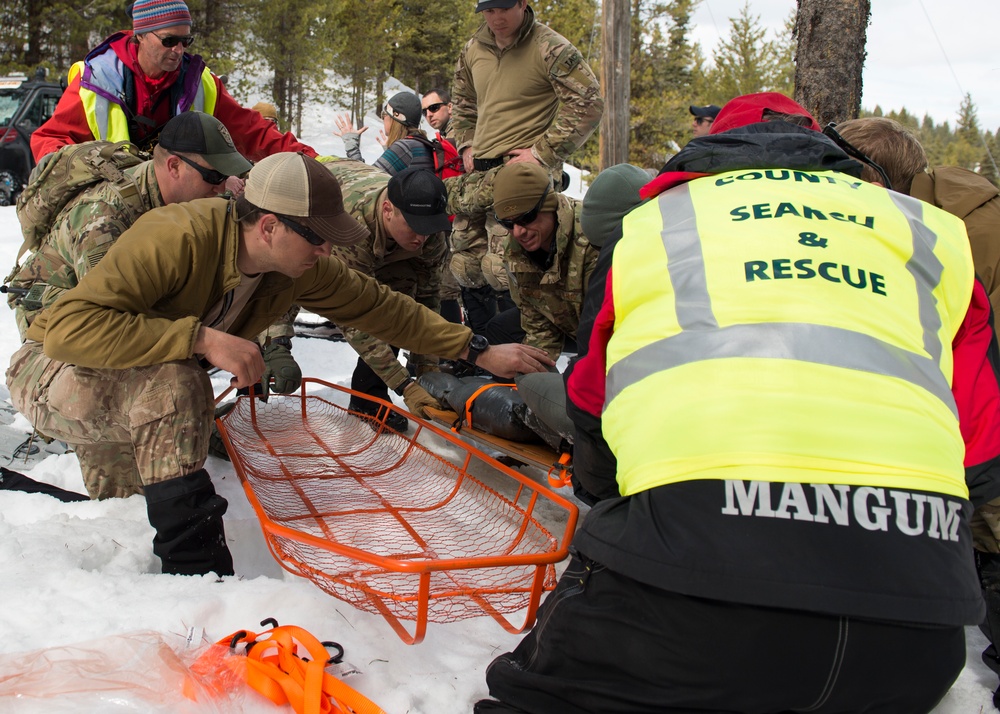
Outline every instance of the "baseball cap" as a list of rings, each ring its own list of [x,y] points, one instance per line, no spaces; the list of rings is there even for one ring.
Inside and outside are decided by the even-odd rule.
[[[716,105],[699,106],[695,105],[689,105],[689,112],[695,117],[708,118],[714,120],[722,109]]]
[[[429,235],[444,231],[451,231],[451,226],[447,212],[447,190],[442,180],[431,171],[417,168],[408,168],[391,177],[388,183],[388,199],[400,211],[410,228],[419,235]]]
[[[193,153],[201,156],[215,170],[227,176],[239,176],[250,170],[252,164],[238,152],[227,128],[215,116],[195,111],[187,111],[179,114],[168,121],[161,132],[158,141],[159,145],[171,152]]]
[[[480,12],[486,9],[499,8],[504,9],[508,9],[517,4],[518,0],[480,0],[477,4],[475,12]]]
[[[391,97],[386,104],[386,110],[393,119],[408,127],[418,127],[420,123],[422,115],[422,109],[420,99],[417,95],[411,92],[399,92]]]
[[[739,96],[729,101],[722,109],[711,129],[709,134],[714,135],[732,129],[763,121],[765,110],[786,114],[794,114],[806,116],[811,120],[810,128],[818,132],[822,129],[809,112],[799,104],[790,98],[778,92],[765,92]]]
[[[252,110],[257,112],[265,118],[277,120],[277,110],[275,105],[264,101],[260,101],[253,106]]]
[[[345,212],[340,183],[319,161],[302,153],[280,152],[262,159],[251,170],[247,179],[244,192],[245,199],[261,210],[293,218],[333,245],[351,245],[365,239],[370,235],[367,229]]]

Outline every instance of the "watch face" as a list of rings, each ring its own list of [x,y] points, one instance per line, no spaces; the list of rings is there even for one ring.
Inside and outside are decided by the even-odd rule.
[[[470,343],[470,349],[476,352],[481,352],[487,349],[489,345],[488,341],[483,335],[474,335]]]

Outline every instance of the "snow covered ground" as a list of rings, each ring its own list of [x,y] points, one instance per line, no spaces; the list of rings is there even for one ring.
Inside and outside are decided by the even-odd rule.
[[[0,659],[0,712],[7,714],[69,712],[84,714],[114,712],[274,712],[273,705],[252,693],[194,708],[180,696],[154,646],[137,637],[139,659],[115,636],[145,631],[159,633],[171,648],[179,648],[190,628],[202,628],[211,642],[239,629],[264,630],[258,623],[267,617],[306,628],[321,639],[335,640],[344,646],[347,660],[362,672],[345,680],[390,713],[454,714],[471,711],[472,703],[487,695],[483,671],[494,657],[513,648],[519,640],[487,617],[428,627],[426,639],[418,645],[405,646],[380,616],[361,612],[281,569],[268,553],[253,513],[230,464],[210,457],[207,466],[219,491],[230,501],[226,527],[238,575],[218,582],[213,577],[175,577],[160,574],[142,498],[64,504],[46,496],[0,491]],[[121,670],[116,677],[133,683],[112,699],[82,690],[57,698],[40,696],[61,687],[72,689],[75,683],[62,675],[41,675],[22,698],[9,697],[12,682],[31,660],[27,652],[96,640],[94,648]],[[935,713],[960,714],[992,711],[991,694],[998,678],[981,664],[979,654],[987,643],[976,628],[968,628],[968,666]],[[356,355],[342,343],[299,338],[293,350],[305,374],[347,386]],[[27,472],[35,478],[81,493],[84,489],[74,455],[52,455]],[[314,110],[301,138],[322,153],[343,154],[342,142],[331,134],[333,110]],[[7,271],[22,240],[13,208],[0,208],[0,267]],[[5,368],[20,343],[11,312],[0,306],[0,362]],[[381,152],[373,139],[380,122],[370,116],[363,150],[369,162]],[[85,673],[91,685],[108,671],[105,663]],[[6,387],[0,384],[0,400],[10,400]],[[575,171],[573,193],[583,193]],[[227,380],[220,374],[215,383],[220,392]],[[19,469],[1,454],[0,464]],[[22,417],[14,425],[28,430]]]

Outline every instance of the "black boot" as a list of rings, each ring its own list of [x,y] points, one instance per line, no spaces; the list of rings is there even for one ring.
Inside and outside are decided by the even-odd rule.
[[[157,532],[153,540],[153,551],[161,560],[163,574],[200,575],[214,572],[220,576],[234,574],[232,557],[226,542],[222,516],[228,508],[227,500],[217,494],[207,472],[201,469],[192,473],[162,482],[151,484],[144,487],[149,522]]]
[[[979,627],[991,643],[982,654],[983,663],[1000,676],[1000,655],[996,646],[1000,643],[1000,554],[987,553],[980,551],[976,551],[976,563],[986,608],[986,617]],[[1000,708],[1000,687],[994,693],[993,699],[994,705]]]

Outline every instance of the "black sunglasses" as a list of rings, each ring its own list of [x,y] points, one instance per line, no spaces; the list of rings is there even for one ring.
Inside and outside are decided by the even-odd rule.
[[[441,109],[441,107],[445,106],[445,102],[440,102],[429,105],[422,110],[424,114],[435,113]]]
[[[291,230],[299,235],[309,243],[314,246],[321,246],[327,242],[311,229],[294,221],[286,216],[279,214],[274,214],[279,221]]]
[[[500,219],[494,212],[494,218],[498,223],[509,231],[512,231],[515,225],[525,226],[535,221],[541,210],[544,201],[552,184],[546,186],[541,197],[535,207],[528,211],[516,217]]]
[[[189,47],[193,43],[195,39],[193,35],[178,36],[174,35],[170,35],[162,37],[154,32],[149,32],[160,41],[163,47],[168,48],[172,48],[180,44],[185,48]]]
[[[229,177],[219,172],[214,169],[206,168],[183,156],[173,152],[169,152],[196,170],[205,182],[211,185],[218,185],[224,183]]]
[[[714,121],[712,118],[706,117],[696,117],[695,119],[695,123],[699,124],[706,123],[710,124]]]
[[[893,186],[885,170],[877,163],[865,154],[851,144],[836,131],[836,123],[831,122],[823,129],[822,133],[829,138],[848,155],[870,166],[880,177],[885,188],[891,190]]]

